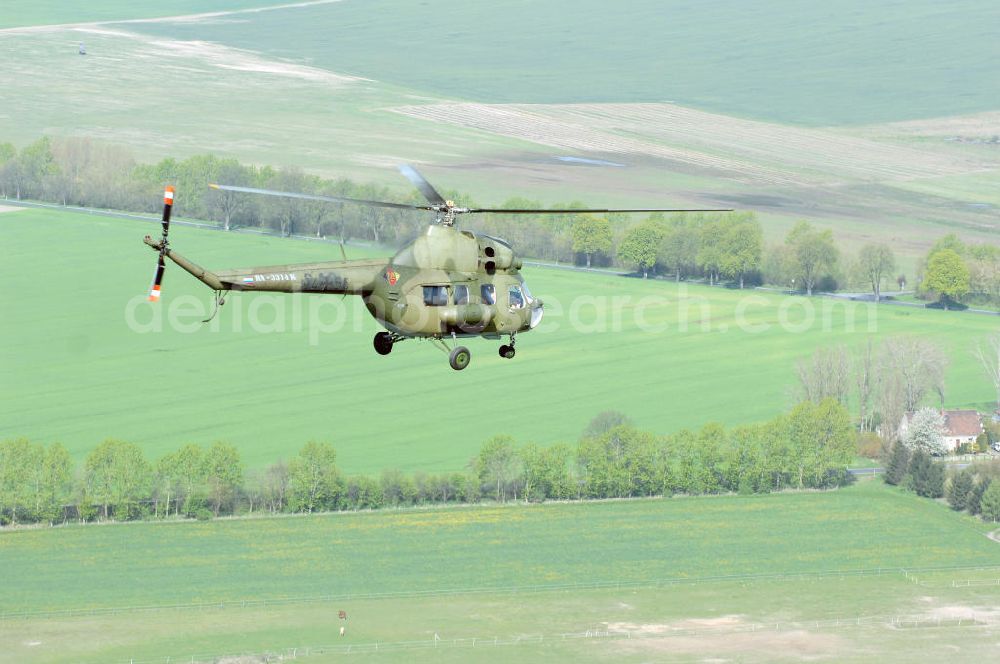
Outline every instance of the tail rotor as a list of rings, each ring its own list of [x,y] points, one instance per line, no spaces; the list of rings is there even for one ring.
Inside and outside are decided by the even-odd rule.
[[[157,265],[153,280],[147,300],[155,302],[160,301],[161,285],[165,269],[165,259],[168,248],[168,231],[175,190],[174,186],[167,186],[164,193],[164,205],[162,217],[162,235],[159,252]]]

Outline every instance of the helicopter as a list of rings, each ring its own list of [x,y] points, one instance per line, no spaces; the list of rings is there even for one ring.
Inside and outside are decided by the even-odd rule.
[[[378,355],[389,355],[397,343],[414,338],[429,339],[449,355],[449,365],[457,371],[467,367],[472,357],[469,348],[457,344],[458,339],[478,337],[508,342],[499,346],[499,355],[509,360],[515,356],[516,335],[535,329],[543,318],[543,302],[530,291],[520,272],[523,263],[507,240],[455,227],[456,216],[467,214],[557,214],[684,212],[721,212],[725,210],[635,209],[517,209],[460,207],[445,198],[411,165],[402,165],[398,169],[425,197],[427,205],[419,205],[299,193],[210,183],[213,189],[252,194],[432,212],[436,216],[423,233],[390,258],[334,261],[241,268],[218,271],[207,270],[174,251],[168,241],[169,222],[175,194],[173,185],[165,188],[161,239],[145,236],[144,243],[159,253],[148,301],[159,301],[167,258],[215,291],[216,312],[225,302],[226,291],[359,295],[371,316],[386,329],[374,335],[373,346]]]

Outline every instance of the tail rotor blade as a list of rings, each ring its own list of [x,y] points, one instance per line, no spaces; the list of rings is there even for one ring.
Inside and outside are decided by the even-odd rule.
[[[162,257],[158,259],[158,263],[148,297],[148,301],[159,301],[161,285],[165,269],[165,265]]]
[[[162,216],[162,235],[157,265],[153,280],[148,297],[148,301],[160,301],[162,279],[165,271],[165,257],[168,247],[168,235],[170,219],[174,200],[175,187],[171,186],[167,186],[164,192],[164,206]]]

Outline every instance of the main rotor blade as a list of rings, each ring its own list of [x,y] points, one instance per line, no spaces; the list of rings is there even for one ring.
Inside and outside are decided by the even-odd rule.
[[[421,210],[435,210],[430,206],[420,206],[407,204],[332,196],[328,196],[290,192],[286,192],[256,188],[215,184],[211,183],[209,187],[220,190],[267,195],[271,196],[284,197],[308,200],[314,200],[338,203],[350,203],[375,207]]]
[[[602,213],[641,213],[664,212],[732,212],[734,209],[503,209],[481,208],[470,208],[464,211],[470,213],[494,213],[517,214],[579,214]]]
[[[438,205],[442,206],[446,205],[446,201],[422,175],[418,172],[409,164],[403,164],[398,167],[400,172],[419,190],[432,205]]]

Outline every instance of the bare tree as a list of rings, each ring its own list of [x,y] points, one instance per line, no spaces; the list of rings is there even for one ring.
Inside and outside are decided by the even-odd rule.
[[[893,440],[898,439],[898,428],[904,413],[916,411],[930,392],[935,392],[943,405],[945,393],[945,374],[948,364],[948,360],[940,346],[928,340],[910,337],[889,337],[881,346],[878,354],[877,371],[879,378],[877,387],[876,406],[878,413],[879,431],[884,439]]]
[[[1000,409],[1000,333],[990,337],[984,342],[977,346],[975,355],[982,365],[984,371],[993,384],[997,398],[997,405]]]
[[[853,357],[854,382],[857,392],[859,412],[859,427],[861,432],[872,431],[874,426],[874,413],[872,409],[873,394],[876,388],[877,378],[874,363],[874,349],[870,338],[866,345],[858,350]]]
[[[906,411],[915,411],[932,388],[943,400],[944,392],[944,376],[948,361],[941,348],[931,341],[910,337],[890,337],[883,343],[882,364],[883,373],[893,372],[899,377],[899,387],[902,391],[902,403]]]
[[[842,345],[831,348],[817,350],[809,360],[799,360],[797,367],[798,384],[796,392],[797,400],[816,403],[831,397],[842,404],[846,404],[850,393],[849,362],[847,351]]]

